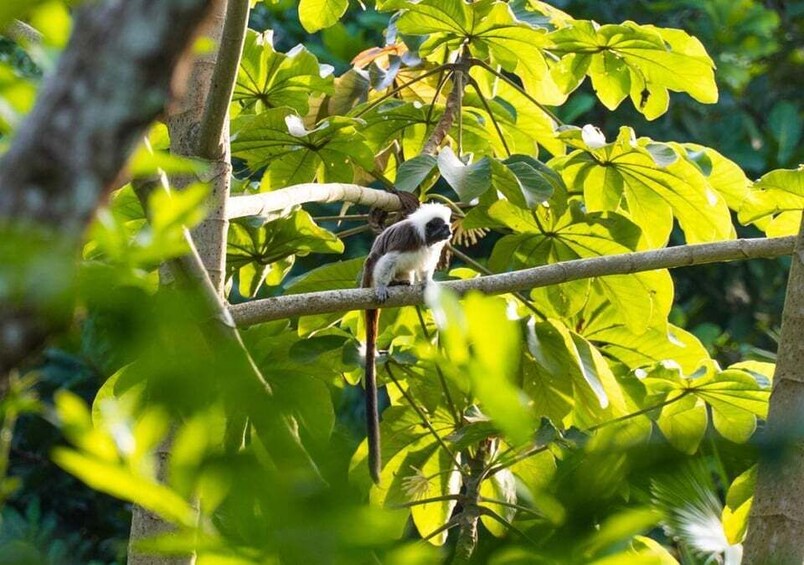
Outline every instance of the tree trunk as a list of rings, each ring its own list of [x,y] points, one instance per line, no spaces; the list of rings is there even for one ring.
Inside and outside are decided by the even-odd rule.
[[[209,211],[206,218],[192,231],[192,238],[212,284],[219,296],[223,297],[227,226],[226,203],[229,197],[231,172],[228,111],[244,39],[248,13],[248,0],[218,0],[202,28],[202,33],[221,46],[214,53],[195,57],[185,96],[170,108],[167,121],[171,142],[171,153],[207,161],[208,171],[201,180],[194,177],[178,177],[171,179],[171,186],[180,189],[197,180],[207,182],[211,189],[207,204]],[[194,555],[175,557],[163,557],[136,553],[133,548],[139,540],[158,535],[168,534],[175,528],[137,505],[133,507],[129,546],[128,565],[190,565],[196,561]],[[170,443],[169,437],[160,447],[158,462],[158,476],[165,477]],[[163,281],[171,278],[166,268],[161,271]]]
[[[769,448],[761,460],[745,544],[744,564],[801,564],[804,560],[804,223],[803,219],[793,255],[784,308],[776,368],[767,424],[766,437]]]
[[[0,267],[0,360],[0,380],[5,379],[11,369],[42,347],[47,336],[69,320],[62,301],[59,319],[54,316],[52,305],[43,304],[44,296],[32,296],[25,263],[41,251],[40,262],[52,256],[65,266],[47,290],[61,301],[72,286],[70,267],[79,251],[81,237],[103,195],[111,189],[130,153],[152,121],[163,112],[173,85],[180,84],[181,73],[173,73],[209,6],[210,0],[112,0],[89,3],[75,11],[73,35],[55,70],[44,83],[34,109],[18,129],[10,149],[0,162]],[[39,247],[30,247],[36,238]]]

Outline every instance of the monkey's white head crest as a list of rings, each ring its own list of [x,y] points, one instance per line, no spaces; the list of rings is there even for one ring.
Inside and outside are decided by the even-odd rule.
[[[445,205],[438,203],[424,203],[417,210],[410,214],[407,218],[418,225],[424,225],[434,218],[439,218],[443,219],[445,223],[449,224],[451,217],[451,209]]]

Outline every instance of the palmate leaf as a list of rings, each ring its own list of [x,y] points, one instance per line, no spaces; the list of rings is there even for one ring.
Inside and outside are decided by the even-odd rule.
[[[673,161],[668,154],[676,152],[671,146],[656,143],[646,138],[635,139],[631,128],[623,127],[616,141],[596,148],[586,146],[562,158],[555,159],[548,164],[561,173],[567,185],[583,189],[586,207],[591,211],[609,210],[622,212],[642,227],[651,247],[660,247],[666,244],[675,218],[679,223],[689,243],[732,239],[735,235],[727,205],[723,197],[712,188],[701,170],[681,155]],[[569,141],[578,146],[586,145],[577,138],[579,132],[566,132]]]
[[[516,18],[506,2],[498,1],[487,1],[468,3],[463,0],[424,0],[420,2],[385,2],[387,9],[405,9],[396,23],[400,32],[411,35],[429,35],[428,39],[419,48],[420,55],[440,60],[444,48],[453,51],[465,45],[468,53],[482,59],[487,59],[494,65],[519,75],[529,93],[540,101],[549,104],[561,104],[567,96],[557,87],[549,73],[543,49],[551,45],[547,39],[546,30],[532,26]]]
[[[460,476],[452,460],[422,423],[415,411],[407,406],[392,406],[384,411],[381,425],[383,466],[379,485],[372,485],[370,492],[370,501],[374,504],[388,508],[415,501],[433,497],[458,494],[461,485]],[[422,536],[426,536],[445,524],[449,520],[456,503],[453,499],[412,506],[410,511],[416,526]],[[364,441],[353,456],[349,471],[353,478],[361,477],[368,481],[366,461],[367,455],[367,446]],[[445,438],[455,427],[449,414],[437,409],[429,418],[435,431]],[[448,537],[446,532],[429,540],[435,545],[443,545]]]
[[[390,101],[360,116],[366,122],[360,131],[375,152],[380,153],[395,141],[400,145],[405,156],[414,156],[420,154],[424,144],[432,129],[442,116],[444,109],[440,104],[432,108],[418,103]],[[481,116],[466,111],[463,118],[463,151],[483,155],[491,154],[490,136],[482,122]],[[453,124],[450,135],[453,139],[457,137],[457,124]]]
[[[645,245],[639,227],[621,215],[608,213],[583,214],[576,206],[560,217],[555,216],[540,226],[531,212],[517,207],[507,201],[500,200],[489,208],[487,215],[518,233],[506,236],[497,242],[489,260],[489,266],[495,273],[582,258],[619,254],[644,249]],[[667,317],[673,297],[672,282],[667,271],[652,271],[635,274],[606,276],[594,279],[595,288],[614,304],[624,323],[636,334],[645,331],[654,317]]]
[[[711,410],[713,427],[723,437],[736,443],[743,443],[749,440],[756,428],[756,418],[766,418],[770,391],[769,387],[762,384],[749,374],[739,369],[728,369],[724,371],[710,370],[707,375],[699,378],[686,377],[679,369],[668,368],[668,364],[659,364],[650,369],[641,381],[649,392],[648,402],[664,402],[657,423],[664,434],[676,448],[691,454],[696,451],[708,423],[707,407]]]
[[[599,98],[607,108],[614,110],[626,96],[630,96],[635,108],[651,120],[665,113],[668,107],[668,90],[688,93],[701,103],[716,103],[718,96],[714,75],[714,64],[699,41],[681,30],[636,24],[630,21],[619,25],[599,25],[591,21],[578,20],[548,35],[554,45],[550,51],[563,57],[552,74],[565,93],[576,89],[586,76],[590,76]]]
[[[804,167],[797,169],[779,169],[768,173],[755,182],[739,210],[738,218],[741,223],[745,224],[754,223],[769,236],[795,235],[798,231],[801,221],[801,211],[804,207]]]
[[[310,253],[342,253],[344,248],[343,243],[334,234],[317,226],[307,212],[299,210],[287,217],[274,220],[258,227],[251,226],[244,222],[233,222],[230,227],[227,248],[227,265],[228,277],[239,272],[239,291],[244,296],[253,296],[264,282],[273,285],[278,285],[292,266],[294,255],[304,256]],[[274,278],[268,278],[272,272]]]
[[[351,182],[354,177],[354,167],[358,166],[366,170],[372,170],[374,166],[374,153],[357,129],[363,122],[351,118],[337,117],[329,118],[310,131],[304,129],[298,117],[291,108],[275,108],[253,116],[242,116],[233,121],[232,154],[247,161],[250,169],[255,171],[267,166],[260,190],[270,190],[317,180],[321,182]]]
[[[233,96],[233,102],[239,102],[244,111],[259,113],[267,109],[285,106],[292,108],[301,115],[306,115],[309,109],[308,99],[314,94],[333,92],[332,68],[318,63],[316,57],[302,46],[298,46],[286,54],[275,52],[273,45],[273,35],[271,31],[260,33],[248,29]]]

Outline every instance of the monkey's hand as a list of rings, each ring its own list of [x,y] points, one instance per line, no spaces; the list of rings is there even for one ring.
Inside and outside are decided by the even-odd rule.
[[[378,285],[375,289],[375,293],[376,297],[379,302],[384,303],[388,299],[389,295],[389,291],[388,286],[384,285]]]

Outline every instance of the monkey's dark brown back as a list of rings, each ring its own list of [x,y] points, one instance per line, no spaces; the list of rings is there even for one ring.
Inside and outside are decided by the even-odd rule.
[[[379,258],[389,252],[410,252],[420,248],[424,245],[424,241],[416,228],[410,222],[403,220],[387,228],[377,236],[373,244],[370,252],[365,262],[364,267],[362,283],[362,287],[370,287],[372,282],[371,278],[374,267]]]

